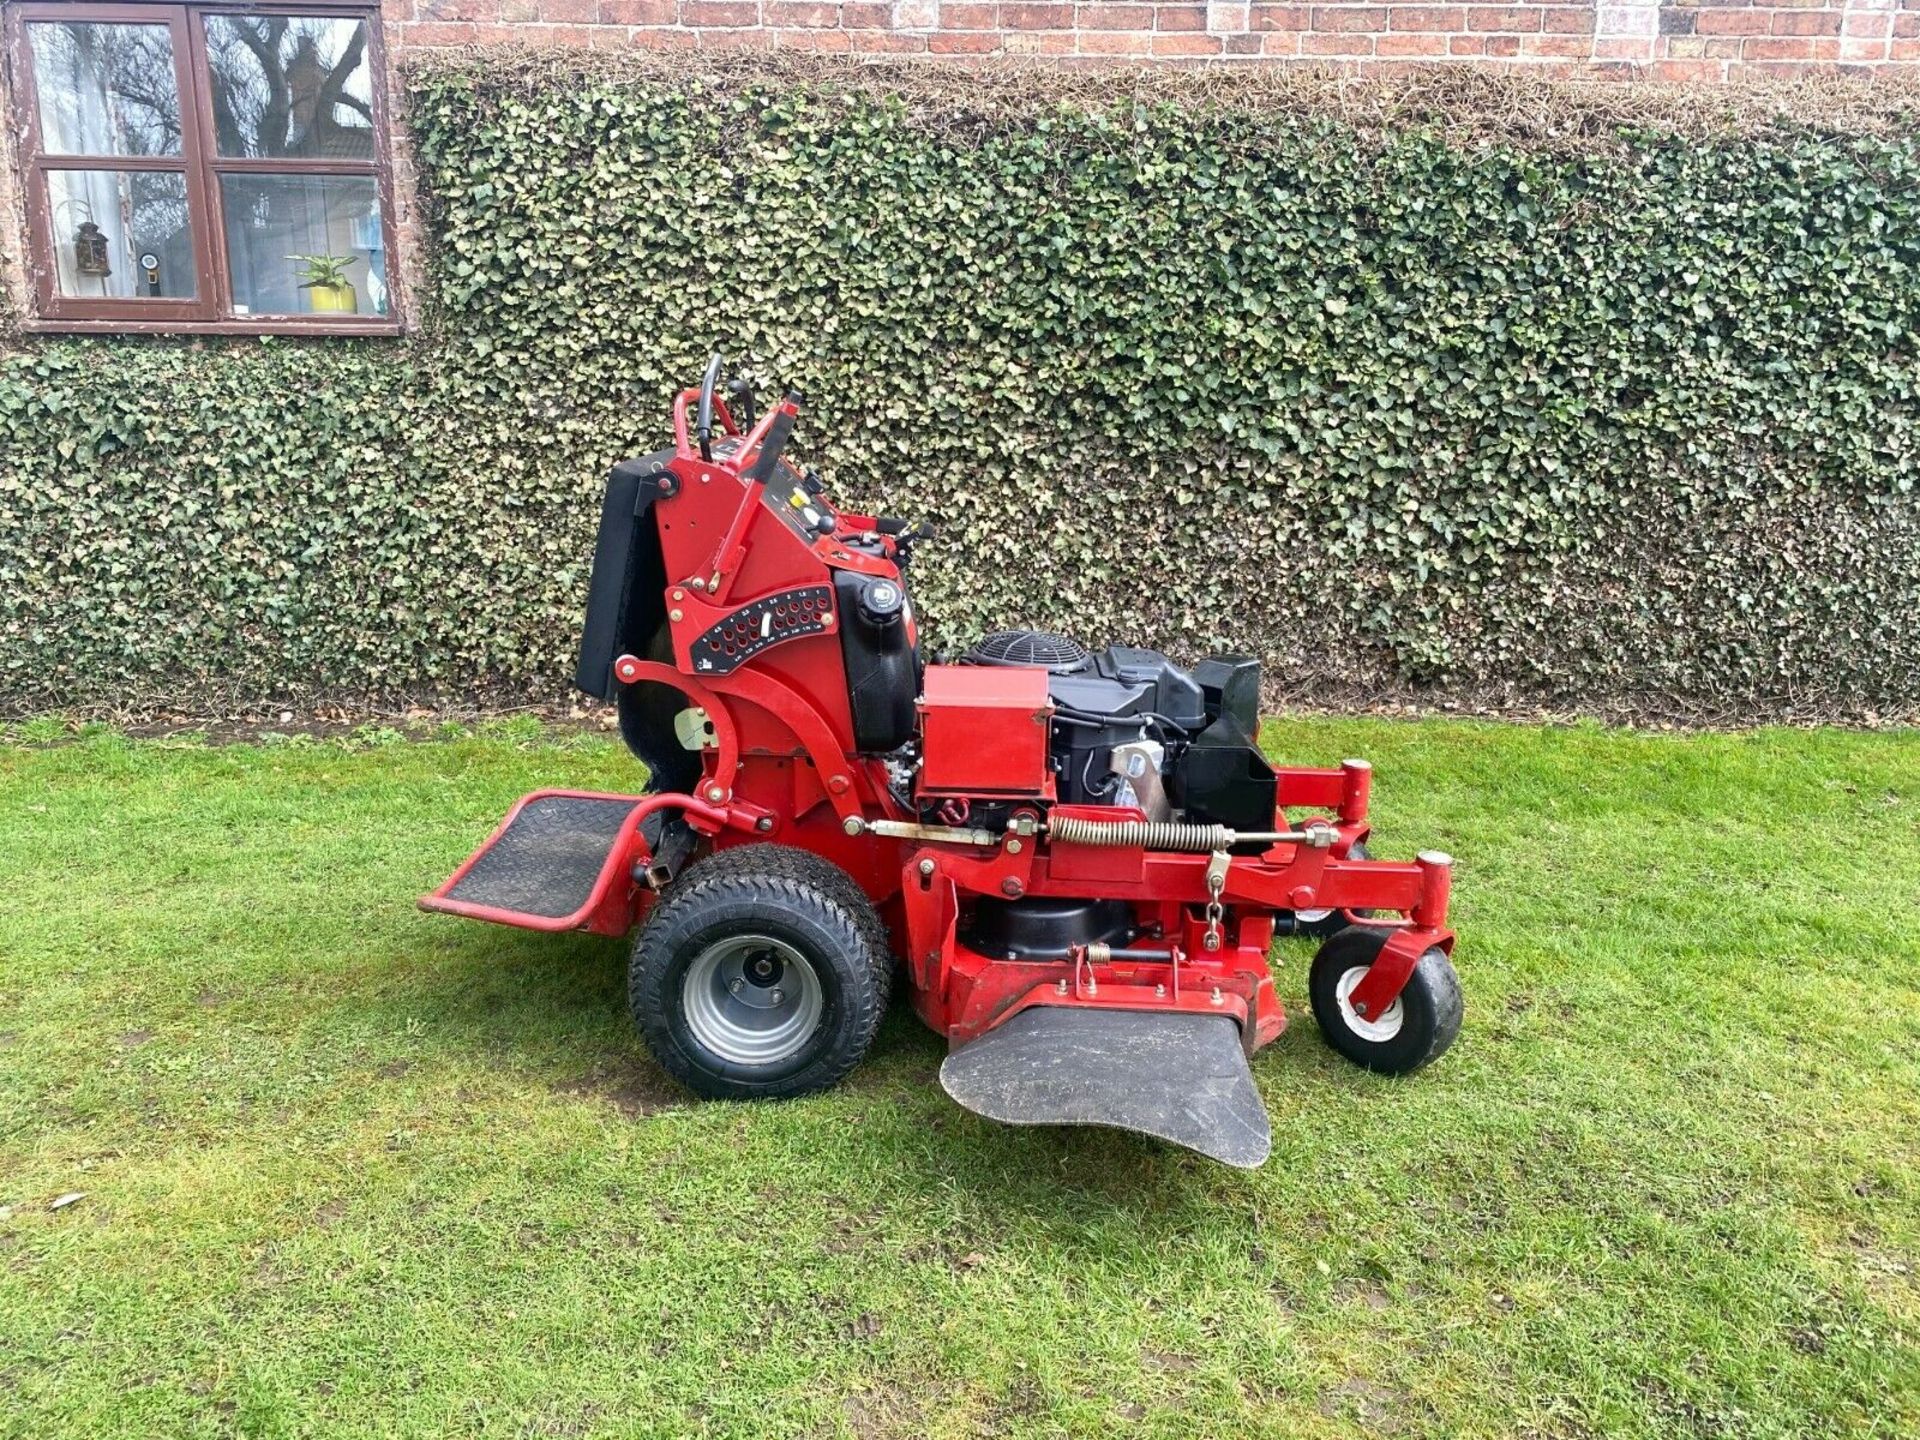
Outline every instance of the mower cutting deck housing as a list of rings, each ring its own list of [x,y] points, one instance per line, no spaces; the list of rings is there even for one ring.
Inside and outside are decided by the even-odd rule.
[[[835,508],[819,478],[783,458],[800,400],[791,392],[758,423],[743,385],[721,396],[717,361],[673,403],[674,448],[614,466],[603,506],[576,684],[617,706],[623,738],[649,770],[645,792],[624,796],[550,790],[529,796],[422,907],[537,930],[638,931],[629,974],[633,1013],[662,1066],[707,1097],[786,1096],[831,1086],[864,1057],[899,973],[918,1014],[951,1043],[941,1081],[961,1105],[1007,1123],[1098,1123],[1139,1130],[1245,1167],[1266,1157],[1270,1133],[1246,1060],[1285,1028],[1267,959],[1278,934],[1322,936],[1308,989],[1323,1035],[1343,1055],[1374,1070],[1405,1073],[1439,1056],[1462,1018],[1447,921],[1451,861],[1433,852],[1405,864],[1366,857],[1370,767],[1356,759],[1332,769],[1271,767],[1257,747],[1259,664],[1217,655],[1186,671],[1154,651],[1117,646],[1096,654],[1063,637],[1019,631],[992,636],[954,663],[925,663],[904,575],[924,529]]]

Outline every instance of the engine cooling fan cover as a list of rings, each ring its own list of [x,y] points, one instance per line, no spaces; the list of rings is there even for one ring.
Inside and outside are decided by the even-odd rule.
[[[1091,661],[1090,652],[1074,639],[1047,632],[1022,629],[998,631],[986,636],[967,652],[965,659],[970,664],[1038,667],[1055,674],[1073,673],[1085,669]]]

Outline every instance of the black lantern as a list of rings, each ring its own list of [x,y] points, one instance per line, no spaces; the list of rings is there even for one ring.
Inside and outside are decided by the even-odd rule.
[[[81,222],[73,242],[77,272],[82,276],[104,277],[111,274],[108,239],[93,221]]]

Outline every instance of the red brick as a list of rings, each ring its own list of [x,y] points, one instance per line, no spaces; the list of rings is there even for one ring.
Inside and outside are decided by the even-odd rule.
[[[838,29],[840,19],[840,5],[822,0],[762,0],[762,23],[769,27],[784,29]]]
[[[694,38],[692,32],[673,28],[652,28],[632,31],[629,35],[629,41],[634,47],[648,50],[671,51],[687,50],[693,48]]]
[[[1530,33],[1541,29],[1541,10],[1537,7],[1505,7],[1476,6],[1468,8],[1468,29],[1474,31],[1509,33]]]
[[[1070,55],[1074,53],[1077,37],[1072,31],[1020,31],[1005,33],[1004,47],[1008,55]]]
[[[1312,15],[1312,30],[1321,33],[1365,33],[1382,31],[1387,28],[1388,9],[1380,6],[1343,6],[1335,7],[1315,6]]]
[[[1695,17],[1695,32],[1702,35],[1730,35],[1767,34],[1774,17],[1768,13],[1742,9],[1715,9],[1701,9]]]
[[[1465,9],[1461,7],[1395,6],[1389,12],[1389,28],[1394,31],[1445,34],[1465,29]]]
[[[1448,36],[1436,33],[1390,33],[1377,37],[1375,53],[1383,57],[1406,57],[1445,56],[1448,52]]]
[[[1521,37],[1521,53],[1532,57],[1578,59],[1584,60],[1589,57],[1591,46],[1589,39],[1581,35],[1540,34]]]
[[[895,0],[515,0],[384,0],[381,7],[396,49],[464,45],[538,45],[918,53],[961,57],[998,55],[1195,60],[1225,55],[1323,58],[1379,73],[1415,73],[1421,63],[1445,57],[1496,65],[1519,59],[1537,72],[1710,83],[1737,74],[1791,74],[1834,65],[1863,70],[1920,64],[1920,0],[1893,0],[1890,9],[1860,9],[1857,0],[1661,0],[1666,19],[1658,35],[1595,36],[1596,0],[1524,0],[1463,3],[1455,0],[1251,0],[1244,30],[1208,31],[1208,5],[1192,0],[943,0],[932,33],[894,31]]]
[[[1373,54],[1373,36],[1366,34],[1343,34],[1310,33],[1300,36],[1300,54],[1311,56],[1338,56],[1369,55]]]
[[[1809,60],[1815,57],[1816,41],[1808,37],[1789,38],[1755,38],[1746,40],[1742,47],[1742,58],[1748,60]]]
[[[1251,5],[1249,24],[1250,30],[1262,32],[1287,31],[1304,31],[1311,28],[1311,9],[1307,6],[1264,3]]]
[[[779,29],[772,32],[775,51],[788,51],[843,54],[852,49],[851,33],[835,28],[822,28],[815,26],[792,29]]]
[[[641,26],[673,24],[678,13],[678,0],[600,0],[599,11],[603,23]]]
[[[1806,11],[1796,12],[1789,11],[1774,13],[1771,18],[1771,33],[1778,36],[1831,36],[1840,34],[1842,16],[1838,12]]]
[[[1177,33],[1173,34],[1157,34],[1152,37],[1152,53],[1156,56],[1199,56],[1218,55],[1221,50],[1220,38],[1215,35],[1200,33]]]
[[[1156,30],[1164,32],[1205,31],[1207,21],[1207,7],[1203,4],[1184,4],[1180,5],[1160,5],[1156,7]]]
[[[1075,16],[1078,27],[1083,30],[1117,30],[1149,32],[1154,28],[1154,7],[1149,5],[1110,3],[1106,4],[1081,4],[1076,7]]]
[[[703,51],[762,51],[771,49],[771,32],[757,28],[703,28],[695,31],[696,47]],[[698,0],[689,0],[689,4],[698,3]]]
[[[1026,3],[1004,3],[999,7],[1001,28],[1011,30],[1071,30],[1074,25],[1074,7],[1067,4]]]
[[[1542,11],[1542,27],[1545,32],[1585,35],[1591,35],[1594,28],[1594,13],[1593,9],[1556,6]]]
[[[485,22],[498,20],[500,11],[499,0],[417,0],[416,11],[418,18],[424,21],[445,21]]]
[[[999,50],[1001,42],[998,34],[993,32],[965,31],[956,33],[935,32],[928,37],[928,49],[930,53],[948,55],[968,55],[991,54]]]
[[[1653,77],[1658,80],[1671,82],[1694,83],[1703,81],[1716,82],[1720,80],[1723,67],[1719,62],[1701,60],[1669,61],[1656,62],[1652,68]]]
[[[684,0],[680,18],[682,23],[690,28],[713,27],[718,28],[755,26],[759,20],[759,5],[753,0]]]
[[[873,30],[852,32],[849,36],[853,53],[925,53],[928,36],[924,34],[902,34]]]
[[[595,25],[561,24],[543,24],[516,28],[524,33],[529,43],[547,47],[592,48],[594,36],[601,28]]]
[[[416,22],[400,27],[401,45],[426,48],[456,46],[484,43],[514,43],[518,28],[459,21],[455,22]]]
[[[1085,55],[1147,55],[1152,53],[1153,36],[1149,33],[1106,30],[1082,30],[1078,40],[1078,53]]]

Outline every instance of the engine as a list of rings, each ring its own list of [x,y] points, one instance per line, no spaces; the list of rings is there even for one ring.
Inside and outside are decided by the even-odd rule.
[[[1063,803],[1136,806],[1151,819],[1213,822],[1251,831],[1272,828],[1276,777],[1256,746],[1261,667],[1254,657],[1215,656],[1186,671],[1155,650],[1115,645],[1095,654],[1067,637],[1025,630],[990,634],[963,657],[961,664],[1044,668],[1053,711],[1048,749],[1057,798]]]

